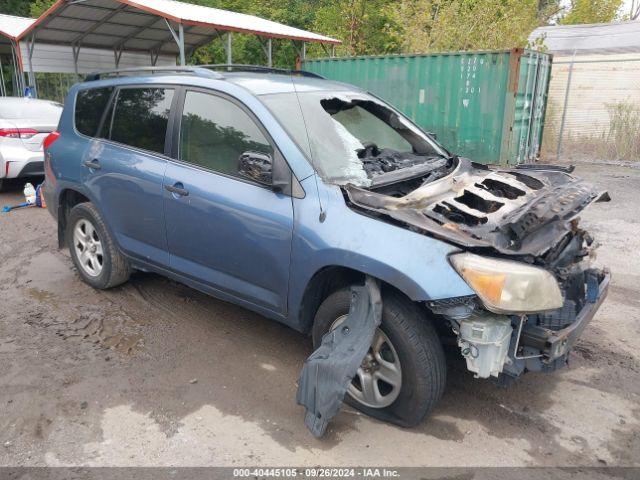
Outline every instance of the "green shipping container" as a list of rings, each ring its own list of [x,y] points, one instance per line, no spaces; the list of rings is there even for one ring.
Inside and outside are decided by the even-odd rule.
[[[538,157],[542,136],[552,59],[551,55],[523,49],[514,49],[509,51],[459,52],[435,54],[367,57],[331,58],[305,61],[303,68],[331,79],[356,85],[386,100],[411,118],[426,131],[435,133],[439,141],[452,152],[481,163],[512,164],[532,162]]]

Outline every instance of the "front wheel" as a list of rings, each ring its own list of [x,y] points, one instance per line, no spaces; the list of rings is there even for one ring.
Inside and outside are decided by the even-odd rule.
[[[76,267],[82,279],[87,283],[97,289],[106,289],[114,287],[127,281],[131,273],[131,269],[128,262],[120,252],[108,231],[105,224],[95,206],[90,203],[82,203],[75,206],[71,211],[68,219],[66,236],[71,256]]]
[[[347,391],[345,401],[352,406],[375,418],[406,427],[417,426],[433,408],[442,396],[446,380],[446,363],[441,343],[429,319],[419,307],[395,291],[383,292],[383,302],[382,321],[374,336],[372,344]],[[337,326],[346,319],[349,311],[351,296],[349,287],[330,294],[321,305],[316,314],[313,329],[313,340],[315,349],[319,346],[323,335]]]

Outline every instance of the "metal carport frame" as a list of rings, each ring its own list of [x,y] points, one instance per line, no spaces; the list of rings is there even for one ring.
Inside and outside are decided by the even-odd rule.
[[[13,78],[14,84],[20,95],[23,92],[25,87],[22,72],[21,58],[18,40],[19,35],[32,25],[37,20],[29,18],[0,14],[0,49],[4,50],[8,44],[13,68]],[[0,61],[0,96],[7,96],[6,87],[2,62]]]
[[[159,55],[173,55],[179,59],[180,65],[185,65],[188,57],[196,49],[216,39],[222,40],[227,56],[227,64],[233,61],[231,49],[233,32],[257,35],[266,39],[262,45],[270,67],[272,63],[272,39],[288,39],[301,44],[299,51],[302,58],[305,54],[305,42],[336,45],[341,44],[338,40],[254,16],[170,0],[59,0],[18,37],[18,41],[27,41],[31,47],[28,51],[30,62],[35,42],[72,47],[76,74],[78,71],[78,57],[81,48],[94,48],[104,50],[113,50],[116,69],[123,51],[132,52],[148,52],[153,66]]]

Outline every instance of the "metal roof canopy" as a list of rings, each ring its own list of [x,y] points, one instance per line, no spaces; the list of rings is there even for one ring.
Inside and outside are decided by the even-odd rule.
[[[32,25],[36,20],[31,18],[21,17],[3,14],[0,14],[0,41],[16,41],[19,35]]]
[[[305,57],[305,42],[316,42],[322,44],[341,44],[338,40],[250,15],[169,0],[59,0],[19,36],[18,40],[29,42],[29,61],[33,53],[34,42],[72,46],[76,72],[79,50],[84,47],[113,50],[117,69],[122,51],[134,51],[149,52],[151,56],[151,65],[155,65],[159,55],[177,55],[181,65],[185,65],[187,57],[197,48],[217,39],[222,41],[226,51],[227,63],[232,64],[232,32],[254,34],[267,39],[262,44],[269,66],[272,66],[272,38],[285,39],[302,42],[300,57]]]
[[[640,21],[627,21],[614,23],[596,24],[563,25],[540,27],[533,31],[528,40],[533,42],[541,38],[550,53],[559,54],[601,54],[624,53],[640,53]]]
[[[13,67],[13,79],[14,83],[20,91],[24,88],[23,79],[21,74],[20,55],[18,45],[18,40],[19,35],[32,25],[37,20],[29,18],[0,14],[0,48],[4,49],[8,45]],[[5,83],[4,73],[2,69],[2,64],[0,61],[0,96],[7,96],[7,91]]]

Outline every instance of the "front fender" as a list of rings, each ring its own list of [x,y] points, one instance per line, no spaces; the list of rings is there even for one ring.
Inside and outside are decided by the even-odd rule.
[[[424,301],[470,295],[474,293],[448,262],[448,255],[461,251],[456,247],[439,240],[357,212],[348,207],[338,187],[320,185],[325,221],[320,221],[317,198],[312,195],[294,202],[295,226],[296,230],[293,243],[290,290],[290,311],[292,315],[298,316],[306,287],[317,271],[327,267],[336,266],[348,268],[377,278],[393,286],[415,301]],[[305,187],[306,191],[314,191],[314,186]]]

